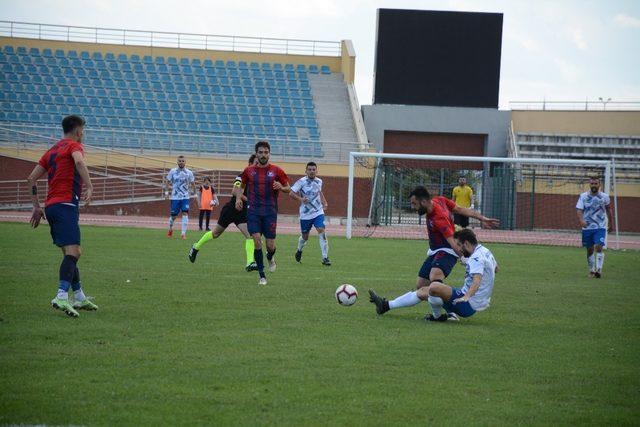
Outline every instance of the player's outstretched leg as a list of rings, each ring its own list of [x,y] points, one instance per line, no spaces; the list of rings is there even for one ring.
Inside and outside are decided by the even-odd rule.
[[[213,231],[208,231],[203,234],[199,241],[193,244],[189,251],[188,258],[193,264],[196,260],[197,255],[200,249],[203,245],[216,237],[213,235]]]
[[[376,311],[379,316],[383,314],[390,310],[388,301],[384,298],[376,294],[374,290],[370,289],[369,288],[370,302],[376,306]]]
[[[167,236],[171,238],[173,234],[173,227],[175,218],[174,216],[170,216],[169,221],[169,228],[167,234]]]
[[[246,267],[245,268],[247,272],[255,271],[258,269],[257,264],[255,261],[254,254],[255,244],[252,238],[247,238],[245,241],[246,263]]]

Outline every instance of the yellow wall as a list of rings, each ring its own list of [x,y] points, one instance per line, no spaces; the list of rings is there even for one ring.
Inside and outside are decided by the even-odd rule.
[[[344,81],[347,83],[354,83],[355,77],[355,51],[352,42],[349,40],[344,40],[341,42],[342,62],[342,70],[344,77]]]
[[[534,132],[554,134],[606,135],[640,135],[640,111],[512,111],[512,119],[515,132]]]
[[[192,59],[198,58],[202,60],[208,59],[212,60],[258,62],[280,63],[285,64],[328,65],[332,72],[342,72],[343,56],[328,56],[294,55],[263,53],[237,52],[181,48],[171,48],[136,46],[112,44],[103,44],[42,40],[23,38],[0,37],[0,44],[15,47],[61,49],[66,51],[70,50],[107,53],[132,55],[169,56],[180,58],[184,57]]]
[[[209,157],[186,156],[187,166],[208,169],[227,171],[238,171],[246,168],[246,160],[220,159]],[[47,148],[43,145],[41,149],[27,150],[17,150],[13,148],[0,147],[0,154],[9,157],[14,157],[37,162]],[[140,167],[163,167],[162,161],[166,162],[169,167],[175,167],[177,155],[169,156],[155,156],[150,160],[140,157],[135,158],[135,164]],[[348,177],[348,165],[324,164],[318,163],[318,176]],[[113,154],[109,153],[108,158],[109,165],[120,166],[134,166],[134,156],[125,154]],[[287,174],[298,175],[304,174],[306,162],[279,162],[273,162],[283,168]],[[101,166],[105,164],[105,156],[104,152],[87,151],[87,163],[91,166]]]

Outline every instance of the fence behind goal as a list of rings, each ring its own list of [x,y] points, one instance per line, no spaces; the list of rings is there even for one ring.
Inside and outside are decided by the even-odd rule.
[[[427,238],[425,218],[412,211],[409,202],[409,194],[418,184],[426,187],[432,195],[452,198],[452,191],[462,176],[473,191],[472,208],[486,216],[500,219],[500,228],[493,230],[483,229],[479,221],[471,217],[469,226],[475,230],[482,241],[576,246],[580,241],[580,228],[575,206],[580,193],[587,191],[590,176],[599,178],[601,185],[600,191],[610,194],[614,220],[617,224],[615,185],[615,166],[609,161],[562,159],[533,159],[418,155],[379,153],[351,153],[350,162],[348,219],[346,233],[348,238],[353,236],[366,237]],[[616,224],[612,224],[616,233],[607,245],[616,248],[618,240]]]

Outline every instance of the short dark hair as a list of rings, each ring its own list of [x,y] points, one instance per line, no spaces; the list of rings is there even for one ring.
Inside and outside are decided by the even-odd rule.
[[[184,155],[180,155],[176,158],[179,159],[183,159],[186,157]]]
[[[600,180],[601,179],[597,176],[590,176],[589,180],[590,178],[590,180],[594,180],[599,182]]]
[[[418,186],[414,188],[414,190],[409,194],[409,198],[413,196],[417,198],[415,199],[419,199],[426,200],[431,199],[431,196],[427,189],[423,186]]]
[[[471,229],[465,228],[455,232],[453,237],[458,240],[462,243],[467,242],[471,243],[473,245],[477,245],[478,242],[475,234]]]
[[[73,132],[76,128],[81,127],[85,125],[85,120],[81,116],[75,115],[70,115],[65,117],[62,121],[62,125],[63,131],[66,134]]]
[[[260,147],[265,147],[270,150],[270,146],[269,142],[262,140],[261,140],[256,143],[254,148],[256,153]]]
[[[212,182],[211,178],[207,176],[205,178],[204,176],[204,181]]]
[[[311,161],[306,164],[306,168],[310,166],[313,166],[317,168],[317,164],[315,162]]]
[[[251,165],[254,163],[256,156],[257,158],[256,154],[251,154],[251,155],[248,160],[248,164]]]

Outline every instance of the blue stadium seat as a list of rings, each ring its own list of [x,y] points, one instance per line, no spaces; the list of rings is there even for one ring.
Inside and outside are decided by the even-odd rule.
[[[318,66],[314,64],[310,65],[309,64],[308,71],[309,73],[314,74],[318,74],[319,72]]]

